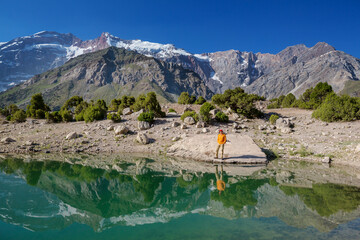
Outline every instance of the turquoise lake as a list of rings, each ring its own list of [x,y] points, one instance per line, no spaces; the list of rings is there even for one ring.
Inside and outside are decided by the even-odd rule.
[[[352,239],[360,239],[360,190],[357,186],[334,183],[323,181],[309,183],[309,179],[296,181],[296,175],[286,175],[287,179],[279,181],[280,171],[271,175],[259,174],[268,172],[267,167],[242,175],[233,173],[242,171],[239,166],[235,170],[226,165],[221,173],[221,166],[206,165],[208,172],[194,172],[169,168],[164,165],[158,168],[152,167],[157,161],[148,158],[134,161],[118,161],[115,167],[92,167],[76,162],[41,161],[8,158],[0,160],[0,239],[172,239]],[[224,181],[224,191],[219,190],[216,180]],[[249,168],[244,167],[244,172],[249,172]]]

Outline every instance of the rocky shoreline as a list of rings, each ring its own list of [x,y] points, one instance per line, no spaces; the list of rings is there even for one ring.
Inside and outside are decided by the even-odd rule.
[[[325,123],[311,118],[311,111],[298,109],[277,109],[267,110],[268,117],[273,113],[279,114],[280,118],[274,126],[264,119],[235,119],[238,117],[230,114],[230,122],[225,124],[216,124],[207,126],[202,124],[186,124],[181,121],[180,116],[184,109],[189,107],[198,112],[199,105],[186,106],[175,104],[169,104],[163,107],[164,111],[173,107],[179,114],[169,112],[165,118],[156,119],[153,125],[145,125],[137,120],[137,114],[135,113],[123,116],[121,123],[114,123],[108,119],[91,123],[79,122],[50,124],[43,120],[28,120],[23,123],[11,123],[1,120],[0,129],[0,154],[14,153],[18,154],[27,153],[82,153],[93,154],[142,153],[156,155],[166,155],[171,147],[173,153],[175,143],[182,140],[186,141],[202,135],[213,136],[215,142],[218,130],[223,129],[227,134],[245,135],[253,139],[258,146],[262,148],[270,159],[277,157],[301,161],[324,162],[360,167],[360,138],[357,134],[360,129],[360,121],[349,122]],[[187,156],[175,155],[181,159]],[[215,153],[215,148],[208,150]],[[199,147],[203,144],[200,140]]]

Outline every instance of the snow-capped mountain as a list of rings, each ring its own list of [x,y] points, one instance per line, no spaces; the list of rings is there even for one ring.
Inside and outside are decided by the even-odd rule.
[[[210,53],[194,54],[170,44],[162,44],[139,40],[124,40],[107,33],[103,33],[96,39],[83,41],[71,34],[43,31],[30,36],[20,37],[5,43],[0,43],[0,92],[35,75],[62,65],[67,61],[82,54],[96,51],[113,46],[130,50],[134,50],[141,54],[169,62],[176,63],[197,73],[211,91],[215,93],[220,93],[230,88],[241,87],[247,91],[265,96],[269,98],[292,92],[298,96],[307,88],[315,85],[321,81],[326,81],[333,85],[335,92],[352,90],[345,93],[360,94],[357,87],[350,88],[346,86],[358,86],[360,75],[360,60],[343,52],[338,51],[327,43],[319,43],[309,48],[302,44],[289,47],[276,54],[244,52],[233,50]]]

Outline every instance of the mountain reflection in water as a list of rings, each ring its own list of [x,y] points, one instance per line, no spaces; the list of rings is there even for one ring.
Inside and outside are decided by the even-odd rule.
[[[21,159],[10,158],[0,161],[0,220],[6,223],[21,226],[32,231],[61,230],[74,223],[86,224],[98,232],[118,226],[140,226],[145,224],[166,223],[199,215],[211,220],[201,222],[209,229],[212,221],[244,221],[248,224],[259,219],[265,227],[271,228],[268,222],[274,218],[292,229],[304,229],[314,235],[314,227],[318,234],[328,234],[339,226],[353,220],[358,224],[360,215],[360,192],[358,187],[327,183],[313,183],[311,188],[279,184],[275,178],[262,178],[251,176],[228,175],[226,166],[221,175],[221,181],[224,181],[224,190],[219,190],[217,183],[220,179],[220,175],[216,176],[217,166],[210,166],[213,172],[156,171],[146,167],[146,162],[154,161],[146,158],[139,161],[117,163],[117,170],[103,169],[57,161],[31,161],[25,162]],[[346,234],[359,234],[358,229],[353,233],[346,228]]]

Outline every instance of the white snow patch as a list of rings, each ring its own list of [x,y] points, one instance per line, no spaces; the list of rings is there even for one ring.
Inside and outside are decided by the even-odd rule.
[[[208,62],[210,61],[210,58],[208,56],[201,54],[194,54],[194,58],[195,56],[198,60]]]
[[[211,76],[210,78],[221,83],[222,85],[223,83],[217,75],[218,74],[213,72],[212,71]]]
[[[0,46],[6,44],[8,42],[0,42]]]

